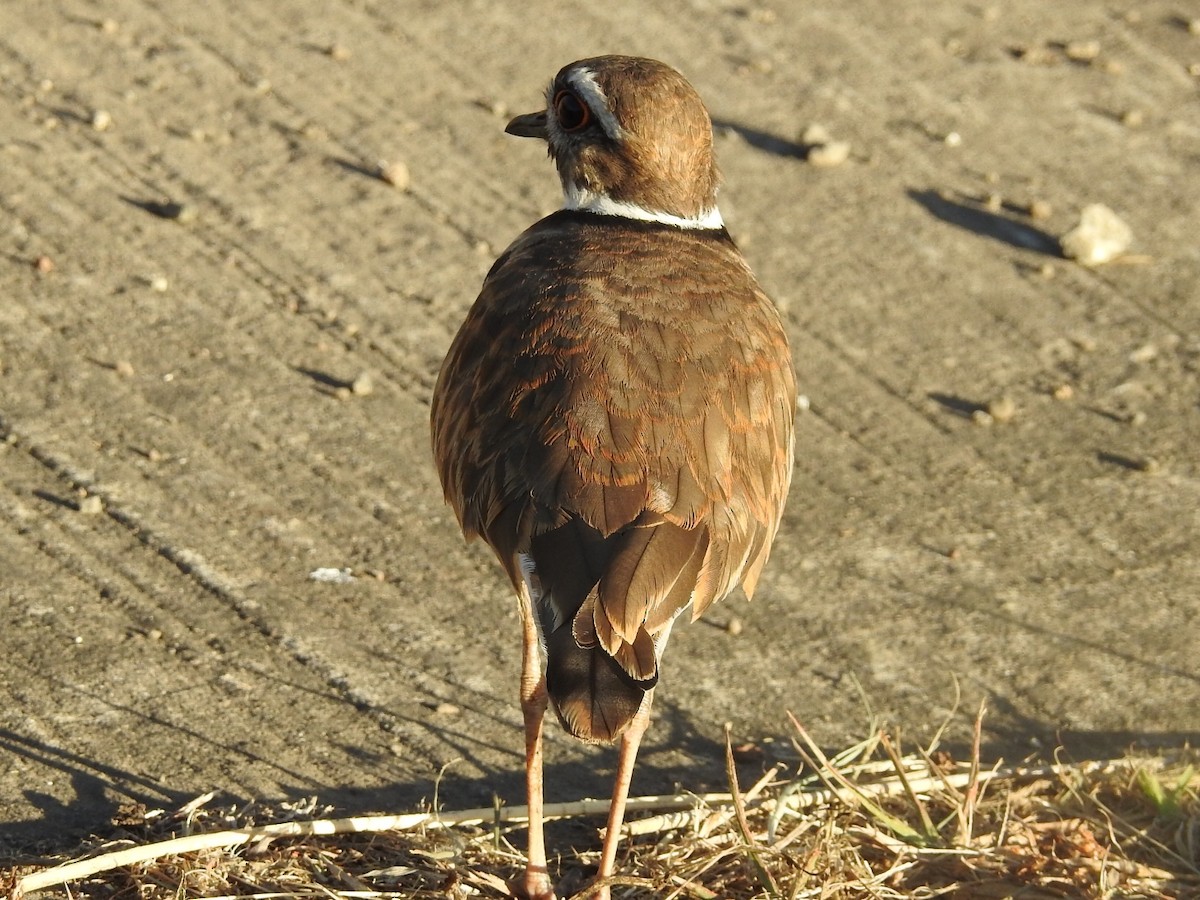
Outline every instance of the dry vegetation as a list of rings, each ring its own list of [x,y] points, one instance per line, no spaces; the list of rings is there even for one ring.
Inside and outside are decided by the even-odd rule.
[[[728,754],[729,794],[641,798],[630,808],[653,812],[632,822],[621,871],[635,874],[614,879],[614,897],[627,898],[1054,897],[1200,898],[1200,753],[1185,748],[1168,755],[1017,768],[982,767],[976,753],[963,763],[931,749],[905,755],[884,731],[829,759],[794,721],[800,774],[788,778],[778,766],[743,792]],[[216,810],[207,796],[174,813],[133,809],[121,818],[118,836],[96,844],[84,860],[54,868],[24,867],[0,874],[0,885],[14,897],[45,889],[60,895],[147,900],[195,897],[313,898],[407,898],[510,897],[507,882],[519,873],[523,858],[508,837],[522,828],[520,808],[335,820],[312,820],[313,806]],[[596,854],[592,848],[550,861],[561,877],[560,894],[583,899]],[[602,813],[604,803],[548,809],[559,817]]]

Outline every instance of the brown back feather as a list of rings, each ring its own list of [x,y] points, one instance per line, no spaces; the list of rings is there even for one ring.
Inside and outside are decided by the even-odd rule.
[[[621,732],[658,676],[656,636],[662,636],[676,615],[691,604],[694,618],[741,582],[750,594],[766,561],[791,478],[795,386],[786,339],[777,314],[724,232],[698,233],[584,213],[559,212],[530,228],[494,265],[440,372],[432,409],[434,455],[446,494],[467,535],[484,535],[519,588],[519,554],[531,554],[543,592],[538,612],[546,642],[548,686],[553,704],[570,731],[586,739],[609,740]],[[715,273],[705,282],[690,277],[692,272]]]

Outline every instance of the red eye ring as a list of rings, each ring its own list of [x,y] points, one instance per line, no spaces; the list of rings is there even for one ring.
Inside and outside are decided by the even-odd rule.
[[[564,89],[559,91],[555,96],[552,104],[556,120],[564,132],[573,133],[580,131],[588,126],[591,121],[591,110],[573,92]]]

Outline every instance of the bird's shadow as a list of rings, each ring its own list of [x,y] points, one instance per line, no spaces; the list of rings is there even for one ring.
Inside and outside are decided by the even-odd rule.
[[[941,191],[909,189],[907,195],[936,218],[976,234],[1022,249],[1057,258],[1063,258],[1061,246],[1056,237],[1041,229],[1012,217],[988,210],[971,198],[961,196],[954,200]]]
[[[715,118],[712,121],[715,131],[735,134],[755,149],[774,155],[787,158],[805,159],[812,148],[805,143],[789,139],[727,119]]]

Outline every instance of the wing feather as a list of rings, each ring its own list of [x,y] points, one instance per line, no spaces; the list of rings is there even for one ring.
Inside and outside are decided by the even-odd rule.
[[[723,232],[700,235],[663,226],[640,227],[609,217],[561,211],[531,228],[496,262],[442,366],[432,403],[433,448],[444,490],[467,535],[482,535],[495,550],[516,586],[521,573],[517,558],[527,554],[544,590],[538,616],[546,636],[552,701],[574,733],[612,737],[642,691],[657,679],[659,654],[672,620],[689,605],[695,618],[741,583],[752,594],[777,529],[791,475],[795,387],[787,341],[778,315]],[[623,712],[614,718],[599,715],[605,691]],[[714,272],[714,278],[699,283],[694,272]]]

